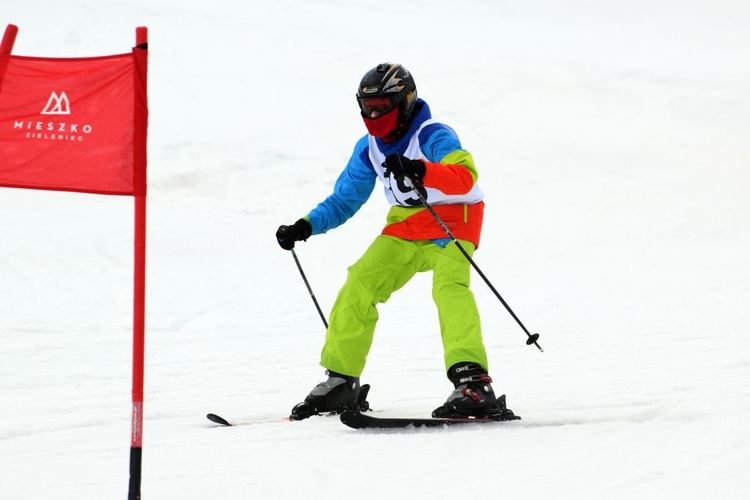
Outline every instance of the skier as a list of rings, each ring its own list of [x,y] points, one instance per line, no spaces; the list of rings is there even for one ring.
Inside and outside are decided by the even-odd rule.
[[[477,183],[478,175],[471,154],[463,149],[454,129],[432,119],[429,105],[418,97],[414,77],[401,64],[383,63],[368,71],[361,80],[356,97],[368,133],[357,142],[350,160],[336,182],[332,194],[304,217],[292,224],[280,226],[275,236],[282,249],[292,250],[297,242],[338,227],[352,217],[368,199],[378,179],[384,186],[385,195],[391,206],[384,229],[358,261],[348,269],[348,276],[332,308],[320,363],[326,369],[327,379],[315,386],[303,402],[293,408],[292,419],[303,419],[315,414],[367,408],[366,396],[370,386],[361,386],[360,382],[378,318],[377,304],[385,302],[418,272],[433,271],[432,295],[438,311],[447,375],[456,387],[445,403],[433,411],[433,417],[512,417],[513,413],[505,408],[504,397],[497,399],[492,388],[478,310],[470,287],[470,264],[415,194],[405,177],[420,191],[470,255],[479,244],[483,215],[483,194]]]

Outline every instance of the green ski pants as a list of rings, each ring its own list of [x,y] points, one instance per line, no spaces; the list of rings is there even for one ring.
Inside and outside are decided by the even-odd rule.
[[[418,272],[433,271],[432,296],[438,311],[446,371],[457,362],[475,362],[488,369],[487,357],[482,338],[480,319],[474,296],[470,288],[470,264],[453,241],[442,247],[430,241],[411,241],[389,236],[379,235],[358,261],[348,269],[347,279],[340,291],[331,312],[320,364],[330,370],[351,376],[360,376],[364,369],[378,319],[377,304],[386,302],[393,292],[401,288]],[[475,248],[471,242],[461,240],[461,245],[471,256]]]

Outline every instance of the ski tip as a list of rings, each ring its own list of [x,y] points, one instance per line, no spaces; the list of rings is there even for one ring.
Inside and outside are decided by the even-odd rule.
[[[208,413],[206,416],[208,420],[209,420],[217,424],[224,426],[232,426],[232,424],[225,419],[218,415],[212,413]]]

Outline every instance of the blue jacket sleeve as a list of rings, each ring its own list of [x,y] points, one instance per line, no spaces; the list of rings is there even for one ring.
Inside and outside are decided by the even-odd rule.
[[[369,198],[374,188],[377,178],[368,156],[368,146],[367,135],[359,140],[347,165],[335,183],[333,193],[329,196],[307,215],[312,228],[312,235],[322,234],[341,225],[354,215]]]
[[[446,125],[437,123],[426,126],[421,132],[419,137],[422,151],[430,162],[438,162],[450,153],[458,150],[462,150],[461,144],[454,130]]]

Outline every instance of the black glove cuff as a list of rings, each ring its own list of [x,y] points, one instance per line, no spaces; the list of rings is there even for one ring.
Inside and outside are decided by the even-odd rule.
[[[412,166],[413,172],[411,175],[412,180],[417,182],[421,182],[426,174],[426,166],[423,160],[412,160]]]
[[[311,236],[312,232],[312,227],[308,220],[304,219],[299,219],[294,225],[298,231],[297,240],[307,240]]]

